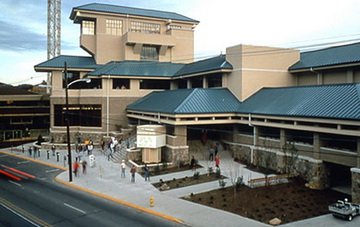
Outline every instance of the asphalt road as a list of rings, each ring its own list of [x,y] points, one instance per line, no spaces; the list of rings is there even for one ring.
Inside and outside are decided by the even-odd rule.
[[[55,226],[157,226],[184,226],[182,225],[144,212],[92,195],[67,187],[54,181],[54,177],[63,170],[14,157],[0,154],[0,170],[14,175],[23,179],[17,180],[0,173],[0,225],[9,226],[44,226],[48,225]]]

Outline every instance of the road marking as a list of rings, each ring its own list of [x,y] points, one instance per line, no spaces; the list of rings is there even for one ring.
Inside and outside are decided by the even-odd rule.
[[[29,174],[19,170],[9,167],[8,167],[4,165],[0,165],[3,167],[17,173],[25,176],[31,178],[35,178],[35,176]]]
[[[45,171],[46,173],[59,171],[59,169],[54,169],[50,170],[47,170]]]
[[[52,225],[50,225],[42,220],[34,216],[18,207],[4,199],[0,198],[0,205],[11,212],[27,221],[33,225],[36,226],[50,227]]]
[[[17,162],[17,164],[21,164],[28,163],[31,161],[20,161],[22,162]]]
[[[86,212],[80,209],[66,203],[64,203],[64,205],[75,210],[84,214],[86,214]]]
[[[9,180],[9,182],[20,187],[21,187],[23,186],[19,183]]]

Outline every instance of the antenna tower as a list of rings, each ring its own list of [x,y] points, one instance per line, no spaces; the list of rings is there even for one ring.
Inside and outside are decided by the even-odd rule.
[[[48,60],[59,55],[60,55],[61,49],[61,0],[48,0],[47,23],[47,58]],[[51,83],[51,77],[50,73],[48,73],[47,82],[48,85],[52,84]]]

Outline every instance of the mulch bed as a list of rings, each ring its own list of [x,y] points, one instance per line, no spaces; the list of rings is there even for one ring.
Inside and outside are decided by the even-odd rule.
[[[327,206],[334,203],[339,199],[349,198],[349,195],[331,190],[313,190],[304,186],[304,181],[297,181],[291,183],[255,188],[250,188],[246,186],[242,186],[235,194],[233,186],[226,188],[198,194],[186,196],[184,199],[197,203],[231,212],[252,219],[268,224],[271,219],[278,218],[282,221],[282,224],[310,218],[330,213]]]
[[[153,183],[154,187],[159,188],[165,183],[172,189],[190,186],[192,185],[204,183],[217,180],[224,179],[225,177],[221,175],[219,176],[215,173],[210,173],[212,174],[208,174],[198,175],[198,177],[193,177],[195,176],[190,177],[186,177],[177,179],[175,178],[172,180],[155,183]]]

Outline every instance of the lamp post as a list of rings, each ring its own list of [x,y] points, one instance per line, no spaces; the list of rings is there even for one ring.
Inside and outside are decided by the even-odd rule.
[[[65,117],[66,115],[66,120],[67,138],[68,155],[69,173],[69,182],[72,182],[72,159],[70,141],[70,136],[69,117],[69,113],[68,94],[68,88],[73,84],[79,82],[83,82],[90,83],[92,79],[88,78],[84,78],[73,81],[70,83],[68,83],[67,68],[67,62],[64,63],[65,83],[66,84],[65,88],[66,112]]]

